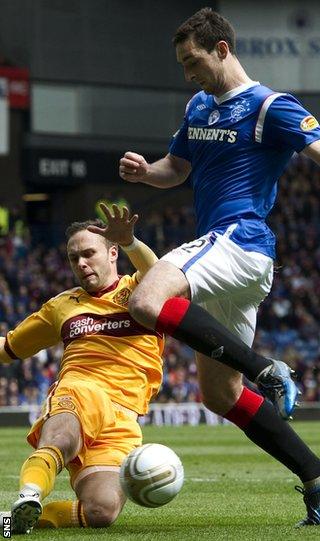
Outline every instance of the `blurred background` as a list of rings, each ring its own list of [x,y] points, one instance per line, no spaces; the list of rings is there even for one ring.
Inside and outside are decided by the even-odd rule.
[[[65,256],[64,231],[69,222],[97,216],[97,204],[101,200],[126,204],[141,215],[136,234],[151,246],[159,256],[178,244],[195,237],[191,190],[188,184],[169,190],[157,190],[148,186],[127,184],[118,177],[118,160],[126,150],[138,151],[150,162],[166,153],[171,136],[179,128],[186,103],[197,89],[184,82],[182,69],[176,62],[171,39],[178,25],[200,8],[209,5],[227,17],[236,27],[238,55],[251,78],[278,90],[293,92],[314,115],[320,118],[320,2],[315,0],[258,3],[253,0],[205,2],[193,0],[0,0],[0,335],[4,334],[47,299],[74,284]],[[276,271],[272,292],[260,309],[255,348],[266,355],[283,359],[296,370],[304,402],[312,405],[320,400],[319,304],[320,284],[319,214],[320,168],[296,154],[280,182],[278,203],[268,221],[278,237]],[[38,406],[57,375],[62,349],[58,346],[9,367],[0,367],[0,407]],[[160,404],[192,404],[201,402],[192,350],[168,338],[164,358],[164,384],[156,401]],[[120,258],[121,273],[131,271],[125,258]]]

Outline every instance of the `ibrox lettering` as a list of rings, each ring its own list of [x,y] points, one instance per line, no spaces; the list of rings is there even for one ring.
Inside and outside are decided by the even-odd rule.
[[[105,330],[115,330],[123,328],[129,328],[131,323],[130,320],[110,321],[104,321],[103,323],[95,322],[92,317],[88,317],[71,323],[69,336],[72,338],[78,335],[92,333],[97,333],[102,332]]]
[[[235,143],[237,138],[238,132],[234,130],[215,128],[208,128],[192,127],[188,127],[188,139],[193,140],[216,141],[232,143]]]

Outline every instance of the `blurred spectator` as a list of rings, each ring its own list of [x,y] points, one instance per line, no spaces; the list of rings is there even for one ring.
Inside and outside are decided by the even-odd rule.
[[[8,234],[9,230],[9,209],[5,203],[1,200],[0,201],[0,235],[4,236]]]

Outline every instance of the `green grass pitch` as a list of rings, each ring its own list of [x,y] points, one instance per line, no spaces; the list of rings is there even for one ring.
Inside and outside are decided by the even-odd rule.
[[[144,427],[144,441],[163,443],[174,449],[183,461],[185,472],[185,484],[180,494],[170,504],[158,509],[146,509],[128,502],[119,518],[111,528],[98,530],[86,529],[36,530],[29,536],[12,536],[16,539],[53,540],[80,540],[95,541],[109,538],[115,541],[169,540],[176,541],[224,540],[267,541],[320,539],[320,526],[295,530],[293,525],[306,514],[302,498],[293,488],[298,482],[296,477],[256,447],[234,426],[201,426],[194,427]],[[30,452],[24,441],[26,430],[22,428],[0,428],[0,507],[7,510],[17,496],[18,476],[21,463]],[[320,454],[320,423],[316,422],[294,423],[295,428],[316,453]],[[71,498],[73,494],[69,486],[67,474],[62,472],[56,483],[55,491],[47,500]]]

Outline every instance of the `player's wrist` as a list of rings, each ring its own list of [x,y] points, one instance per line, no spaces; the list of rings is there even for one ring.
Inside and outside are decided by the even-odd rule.
[[[138,247],[139,242],[137,238],[134,236],[133,235],[133,239],[131,243],[126,245],[120,244],[121,249],[126,252],[130,252],[134,250]]]

